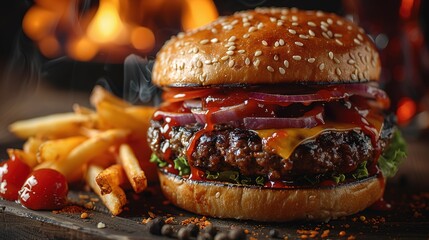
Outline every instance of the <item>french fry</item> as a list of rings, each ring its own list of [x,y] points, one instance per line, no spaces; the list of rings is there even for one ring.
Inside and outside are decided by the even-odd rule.
[[[97,85],[98,86],[95,86],[92,93],[90,97],[90,102],[93,106],[97,106],[100,102],[107,102],[114,105],[118,107],[125,108],[132,106],[132,105],[125,101],[117,97],[102,87]]]
[[[105,123],[108,128],[118,128],[129,129],[134,133],[132,134],[143,139],[146,134],[147,127],[145,127],[143,122],[135,118],[131,114],[126,113],[125,109],[112,104],[108,102],[100,102],[97,106],[97,110],[100,120]]]
[[[135,118],[139,120],[147,125],[149,125],[151,119],[156,109],[155,107],[145,106],[133,106],[131,107],[125,109],[125,110],[127,114],[129,114]]]
[[[94,137],[88,139],[77,146],[72,150],[64,161],[57,161],[50,167],[60,172],[69,180],[73,174],[75,170],[81,167],[90,160],[95,157],[105,152],[109,148],[115,145],[119,145],[124,142],[129,134],[129,130],[119,129],[110,129],[112,130],[107,130]]]
[[[29,153],[35,155],[37,154],[40,146],[44,141],[40,138],[34,137],[29,137],[25,143],[24,142],[23,148],[24,152]]]
[[[82,106],[78,104],[73,104],[72,109],[73,107],[73,111],[77,114],[88,115],[93,115],[97,114],[93,110],[86,107]]]
[[[96,182],[100,188],[102,196],[103,195],[111,193],[115,186],[119,186],[125,183],[126,179],[126,176],[123,167],[119,164],[115,164],[105,169],[98,174],[96,178]]]
[[[50,140],[46,141],[40,145],[37,157],[39,163],[50,161],[51,162],[59,161],[63,161],[74,148],[86,140],[86,137],[80,136],[75,136],[77,137],[72,137],[61,139]]]
[[[71,113],[63,113],[59,114],[55,114],[26,120],[18,121],[13,123],[9,126],[9,130],[17,136],[21,138],[27,138],[35,136],[43,136],[49,138],[55,138],[72,136],[76,136],[79,132],[80,127],[91,124],[92,120],[90,116]]]
[[[130,182],[133,189],[136,193],[140,193],[141,192],[147,188],[147,179],[144,172],[141,168],[139,163],[132,150],[130,146],[126,144],[122,144],[119,149],[119,158],[125,172]]]
[[[125,193],[121,187],[117,186],[113,186],[112,191],[108,194],[101,195],[101,190],[98,185],[96,181],[96,177],[102,172],[102,168],[95,165],[90,165],[87,170],[86,179],[87,184],[91,187],[96,194],[100,197],[104,204],[109,210],[115,216],[119,214],[123,211],[123,208],[127,201]]]
[[[7,152],[10,159],[17,158],[21,160],[25,163],[32,168],[37,164],[36,156],[30,153],[24,152],[23,150],[17,149],[7,149]]]

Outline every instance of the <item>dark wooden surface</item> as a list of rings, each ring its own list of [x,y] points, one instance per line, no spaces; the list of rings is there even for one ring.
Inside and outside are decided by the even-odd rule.
[[[429,239],[429,142],[413,140],[409,144],[409,157],[395,178],[388,180],[385,198],[394,207],[389,211],[378,211],[369,209],[355,215],[326,222],[261,223],[249,221],[225,220],[207,218],[212,224],[222,231],[227,231],[234,226],[238,226],[249,231],[248,238],[269,239],[268,234],[271,229],[277,229],[281,238],[287,236],[291,239],[297,239],[303,234],[303,230],[315,230],[319,232],[316,238],[320,238],[323,230],[329,230],[329,239],[346,239],[351,236],[361,239]],[[173,224],[177,232],[181,226],[181,222],[192,217],[202,217],[179,209],[169,204],[161,195],[157,186],[152,186],[148,191],[139,195],[129,193],[128,199],[132,199],[127,211],[120,216],[112,217],[100,202],[95,202],[95,210],[85,210],[83,205],[91,200],[81,198],[86,195],[91,198],[97,198],[93,194],[76,187],[69,193],[69,197],[74,207],[67,211],[54,212],[50,211],[34,211],[26,209],[14,202],[0,200],[0,239],[163,239],[163,237],[150,234],[146,225],[142,224],[142,220],[149,217],[149,212],[161,217],[173,217]],[[89,212],[89,216],[86,220],[79,217],[83,210]],[[4,149],[9,146],[1,146],[0,157],[5,157]],[[106,226],[103,230],[96,227],[99,222],[103,222]],[[346,233],[344,237],[338,236],[342,230]],[[268,214],[276,209],[266,209]]]

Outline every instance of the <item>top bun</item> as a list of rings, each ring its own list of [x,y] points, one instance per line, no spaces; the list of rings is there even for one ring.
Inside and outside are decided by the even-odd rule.
[[[185,33],[181,33],[167,42],[158,53],[153,71],[153,82],[160,86],[169,87],[228,85],[267,84],[290,83],[334,83],[378,81],[380,73],[380,59],[373,43],[363,30],[353,23],[334,14],[317,11],[304,11],[295,9],[279,8],[261,8],[255,10],[238,12],[231,16],[221,17],[215,21],[205,26]]]

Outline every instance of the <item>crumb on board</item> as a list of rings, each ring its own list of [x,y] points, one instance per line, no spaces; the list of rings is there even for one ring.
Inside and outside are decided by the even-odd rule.
[[[192,224],[190,223],[197,225],[201,230],[209,225],[211,225],[211,222],[207,220],[208,219],[204,216],[200,218],[196,217],[191,217],[186,219],[181,222],[181,225],[185,225]]]
[[[106,227],[105,223],[101,222],[98,222],[97,224],[97,228],[100,229],[102,229]]]
[[[89,217],[89,216],[87,212],[83,212],[80,216],[81,219],[85,219]]]

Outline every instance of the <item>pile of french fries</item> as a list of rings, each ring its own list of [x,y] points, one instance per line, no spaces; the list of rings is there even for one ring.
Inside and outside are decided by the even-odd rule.
[[[10,158],[17,157],[34,169],[47,168],[55,169],[63,174],[69,182],[84,180],[100,198],[113,215],[119,215],[127,202],[125,191],[130,188],[138,194],[147,188],[147,179],[153,179],[155,172],[153,165],[149,163],[150,151],[147,145],[146,134],[150,119],[154,111],[154,107],[134,106],[108,92],[100,86],[96,86],[91,94],[90,101],[95,110],[78,105],[73,105],[73,112],[56,114],[12,123],[9,128],[11,132],[26,140],[22,149],[7,149]]]

